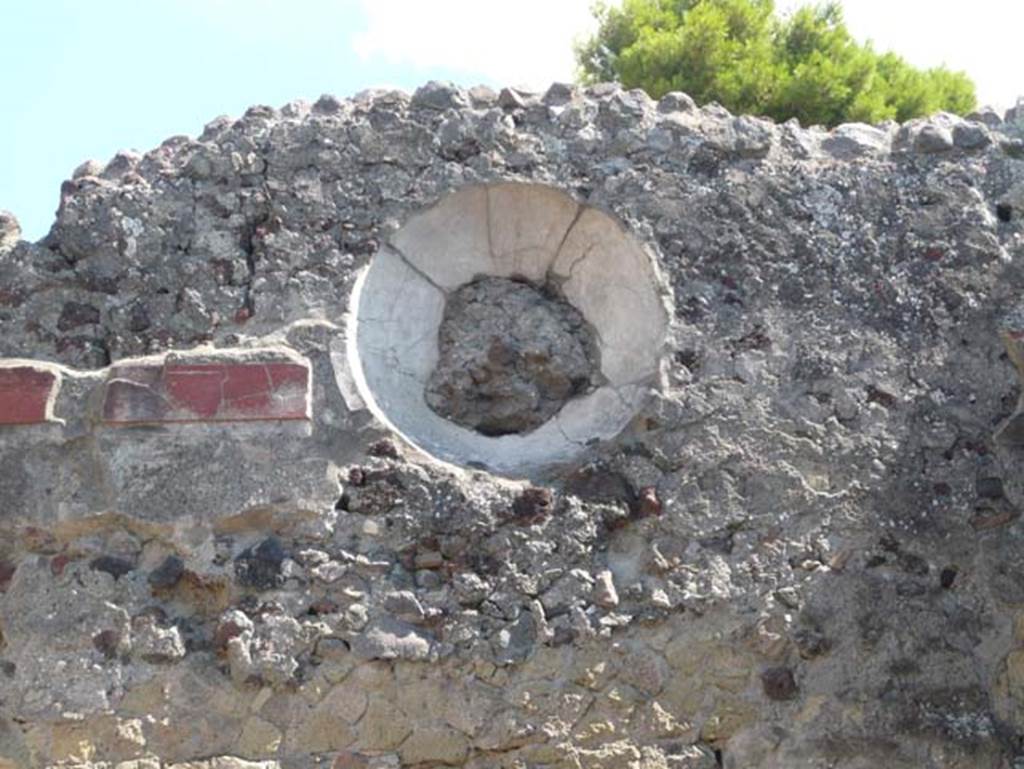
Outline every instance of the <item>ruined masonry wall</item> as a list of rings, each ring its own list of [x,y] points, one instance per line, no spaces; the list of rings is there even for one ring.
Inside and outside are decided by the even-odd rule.
[[[251,110],[149,151],[81,165],[62,187],[54,228],[39,244],[22,241],[15,218],[0,213],[0,769],[436,769],[818,769],[1008,769],[1024,766],[1024,414],[1019,405],[1024,364],[1024,110],[825,130],[734,115],[675,92],[658,101],[611,84],[531,93],[430,83],[410,95],[389,90]],[[573,333],[527,314],[451,333],[469,376],[448,372],[445,397],[489,413],[494,393],[510,393],[516,434],[488,435],[443,419],[422,395],[439,361],[437,335],[449,296],[481,275],[525,281],[576,308],[568,325],[592,335],[589,379],[564,374],[556,352]],[[534,426],[535,391],[572,395],[553,418]]]

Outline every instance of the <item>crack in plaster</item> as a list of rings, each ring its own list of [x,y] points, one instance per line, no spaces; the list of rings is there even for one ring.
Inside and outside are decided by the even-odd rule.
[[[449,295],[449,291],[438,284],[424,271],[417,266],[396,246],[392,243],[388,243],[385,247],[392,252],[411,270],[446,297]]]

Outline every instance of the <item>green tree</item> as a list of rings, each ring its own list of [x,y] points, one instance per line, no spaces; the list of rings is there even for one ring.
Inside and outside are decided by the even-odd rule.
[[[877,122],[891,118],[903,120],[944,110],[962,114],[975,107],[975,87],[966,74],[941,67],[919,71],[894,53],[877,54],[869,44],[856,41],[845,26],[839,2],[803,6],[783,20],[776,15],[773,0],[624,0],[620,6],[597,5],[594,11],[600,25],[595,35],[575,48],[584,82],[618,80],[626,86],[646,89],[655,99],[672,90],[685,91],[700,103],[716,101],[734,112],[768,115],[780,121],[795,117],[805,124],[835,125],[845,121]]]

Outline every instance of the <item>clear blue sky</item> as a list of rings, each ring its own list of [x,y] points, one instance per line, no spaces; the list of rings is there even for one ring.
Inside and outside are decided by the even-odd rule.
[[[410,90],[430,78],[485,82],[484,74],[435,66],[414,66],[382,56],[359,56],[351,41],[367,28],[363,3],[352,0],[294,0],[290,2],[202,0],[3,0],[0,70],[3,74],[3,109],[0,113],[0,209],[11,210],[20,220],[26,239],[39,239],[48,231],[59,200],[59,186],[85,158],[108,159],[123,147],[146,151],[174,134],[198,135],[204,124],[220,114],[239,115],[252,104],[280,105],[297,98],[314,99],[324,92],[346,96],[373,85],[390,84]]]

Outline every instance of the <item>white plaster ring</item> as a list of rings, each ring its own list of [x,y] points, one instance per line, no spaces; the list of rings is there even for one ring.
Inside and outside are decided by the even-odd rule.
[[[669,319],[666,294],[653,257],[608,214],[580,204],[556,188],[526,183],[499,183],[464,187],[409,220],[380,251],[368,269],[360,275],[352,295],[348,359],[360,391],[372,413],[413,444],[440,459],[465,466],[482,467],[507,476],[532,475],[549,466],[571,460],[586,444],[615,437],[638,411],[657,376],[666,341]],[[490,437],[443,419],[425,403],[425,385],[438,361],[438,334],[448,292],[481,276],[522,278],[535,283],[557,281],[566,299],[580,311],[598,335],[603,383],[593,391],[568,401],[556,415],[531,432]]]

